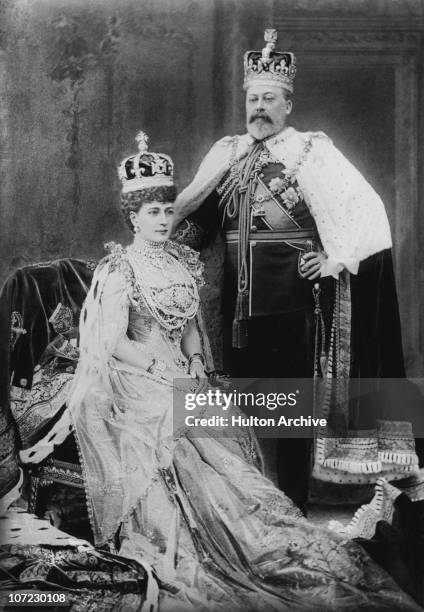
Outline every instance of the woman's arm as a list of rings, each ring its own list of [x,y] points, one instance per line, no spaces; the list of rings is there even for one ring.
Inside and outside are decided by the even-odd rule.
[[[161,365],[152,355],[143,351],[142,346],[132,341],[127,337],[129,304],[129,288],[124,274],[118,270],[114,270],[109,275],[104,285],[100,303],[101,333],[108,354],[133,367],[146,370],[153,374],[158,374],[162,373]]]
[[[186,358],[189,359],[192,355],[197,354],[202,354],[202,347],[199,333],[196,324],[194,317],[189,322],[185,328],[181,342],[181,349]]]
[[[154,366],[154,358],[143,352],[133,343],[126,337],[120,337],[113,352],[114,357],[132,366],[146,370]]]
[[[206,390],[208,383],[208,379],[205,370],[204,361],[200,336],[197,328],[195,319],[192,319],[187,325],[182,338],[181,347],[183,353],[189,361],[189,374],[198,381],[198,385],[197,392],[199,393]]]

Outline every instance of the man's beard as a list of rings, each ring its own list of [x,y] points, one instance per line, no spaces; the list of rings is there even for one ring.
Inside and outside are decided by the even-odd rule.
[[[252,114],[249,118],[247,126],[249,133],[257,140],[262,140],[267,137],[275,133],[275,127],[274,123],[267,113],[259,111],[259,112]]]

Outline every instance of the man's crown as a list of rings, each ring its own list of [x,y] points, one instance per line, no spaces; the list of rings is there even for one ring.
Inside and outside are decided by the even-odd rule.
[[[171,158],[165,154],[150,152],[148,150],[148,136],[140,130],[135,139],[138,143],[138,153],[124,159],[118,168],[118,175],[122,182],[122,192],[127,193],[153,187],[165,187],[174,185],[173,178],[173,170],[174,166]]]
[[[264,39],[267,45],[260,51],[247,51],[244,55],[244,90],[254,84],[263,84],[283,87],[289,91],[293,92],[294,81],[296,73],[296,59],[294,54],[290,52],[282,52],[274,51],[278,35],[275,29],[265,29]]]

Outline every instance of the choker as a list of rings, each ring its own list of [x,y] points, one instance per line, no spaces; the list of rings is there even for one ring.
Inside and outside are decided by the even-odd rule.
[[[158,242],[152,241],[144,240],[136,244],[132,244],[127,247],[127,249],[131,250],[134,254],[149,258],[155,258],[160,257],[162,253],[165,253],[165,246],[167,243],[167,241],[163,242]]]

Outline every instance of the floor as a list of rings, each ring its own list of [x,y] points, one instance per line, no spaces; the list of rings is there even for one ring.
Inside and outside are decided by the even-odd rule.
[[[307,510],[307,518],[315,524],[323,527],[327,527],[330,520],[337,520],[345,526],[347,526],[351,520],[358,507],[357,505],[353,506],[351,505],[341,506],[327,505],[309,504]]]

